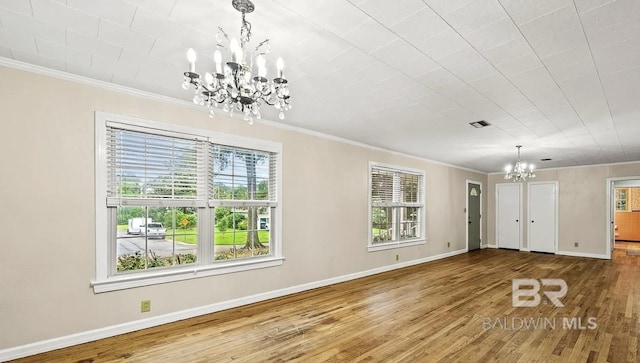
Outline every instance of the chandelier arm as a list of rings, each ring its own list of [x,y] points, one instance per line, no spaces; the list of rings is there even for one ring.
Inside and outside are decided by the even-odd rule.
[[[275,105],[275,101],[271,101],[271,103],[268,98],[262,97],[261,98],[264,102],[266,104],[270,106],[274,106]]]
[[[222,27],[218,27],[218,32],[223,35],[224,39],[226,39],[227,43],[231,42],[230,41],[230,39],[228,35],[224,30]],[[224,49],[224,46],[218,41],[217,45],[223,47]]]

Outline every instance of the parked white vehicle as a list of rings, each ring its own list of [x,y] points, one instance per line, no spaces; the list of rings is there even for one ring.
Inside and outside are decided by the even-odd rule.
[[[128,226],[127,233],[129,234],[133,234],[140,235],[145,233],[145,227],[148,223],[152,223],[152,219],[150,218],[133,218],[128,220]]]
[[[148,237],[149,238],[159,238],[164,239],[166,236],[166,230],[161,223],[155,222],[149,222],[151,223],[147,223],[146,228],[143,229]]]

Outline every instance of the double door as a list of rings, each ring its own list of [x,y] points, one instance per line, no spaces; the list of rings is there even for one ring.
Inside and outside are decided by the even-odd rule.
[[[557,182],[528,182],[527,203],[528,207],[526,220],[528,240],[528,249],[537,252],[555,253],[557,236],[557,192],[558,186]],[[496,185],[497,197],[496,229],[497,247],[518,250],[522,249],[522,238],[524,224],[522,202],[522,183],[505,183]]]

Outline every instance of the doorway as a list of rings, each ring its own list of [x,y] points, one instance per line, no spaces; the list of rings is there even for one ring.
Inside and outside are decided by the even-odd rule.
[[[610,244],[608,251],[618,247],[625,248],[640,248],[640,179],[634,177],[632,178],[614,178],[608,179],[609,200],[610,204],[608,210],[609,213],[608,218],[608,240]]]
[[[481,223],[482,197],[481,199],[482,188],[482,184],[478,182],[467,180],[467,188],[466,192],[467,206],[466,210],[467,218],[467,251],[476,250],[481,249],[481,238],[482,232]]]
[[[521,232],[522,228],[521,221],[522,210],[521,212],[522,184],[518,183],[504,183],[500,184],[496,184],[496,223],[497,247],[502,248],[520,250],[521,246]]]

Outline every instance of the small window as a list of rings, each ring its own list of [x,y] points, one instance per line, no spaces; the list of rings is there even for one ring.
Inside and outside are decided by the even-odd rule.
[[[628,211],[628,189],[626,188],[615,188],[615,205],[616,211]]]
[[[369,246],[371,250],[390,248],[400,244],[409,244],[424,243],[424,173],[421,171],[386,165],[370,163],[370,181],[369,185],[370,203],[370,212],[369,225],[370,235]]]

